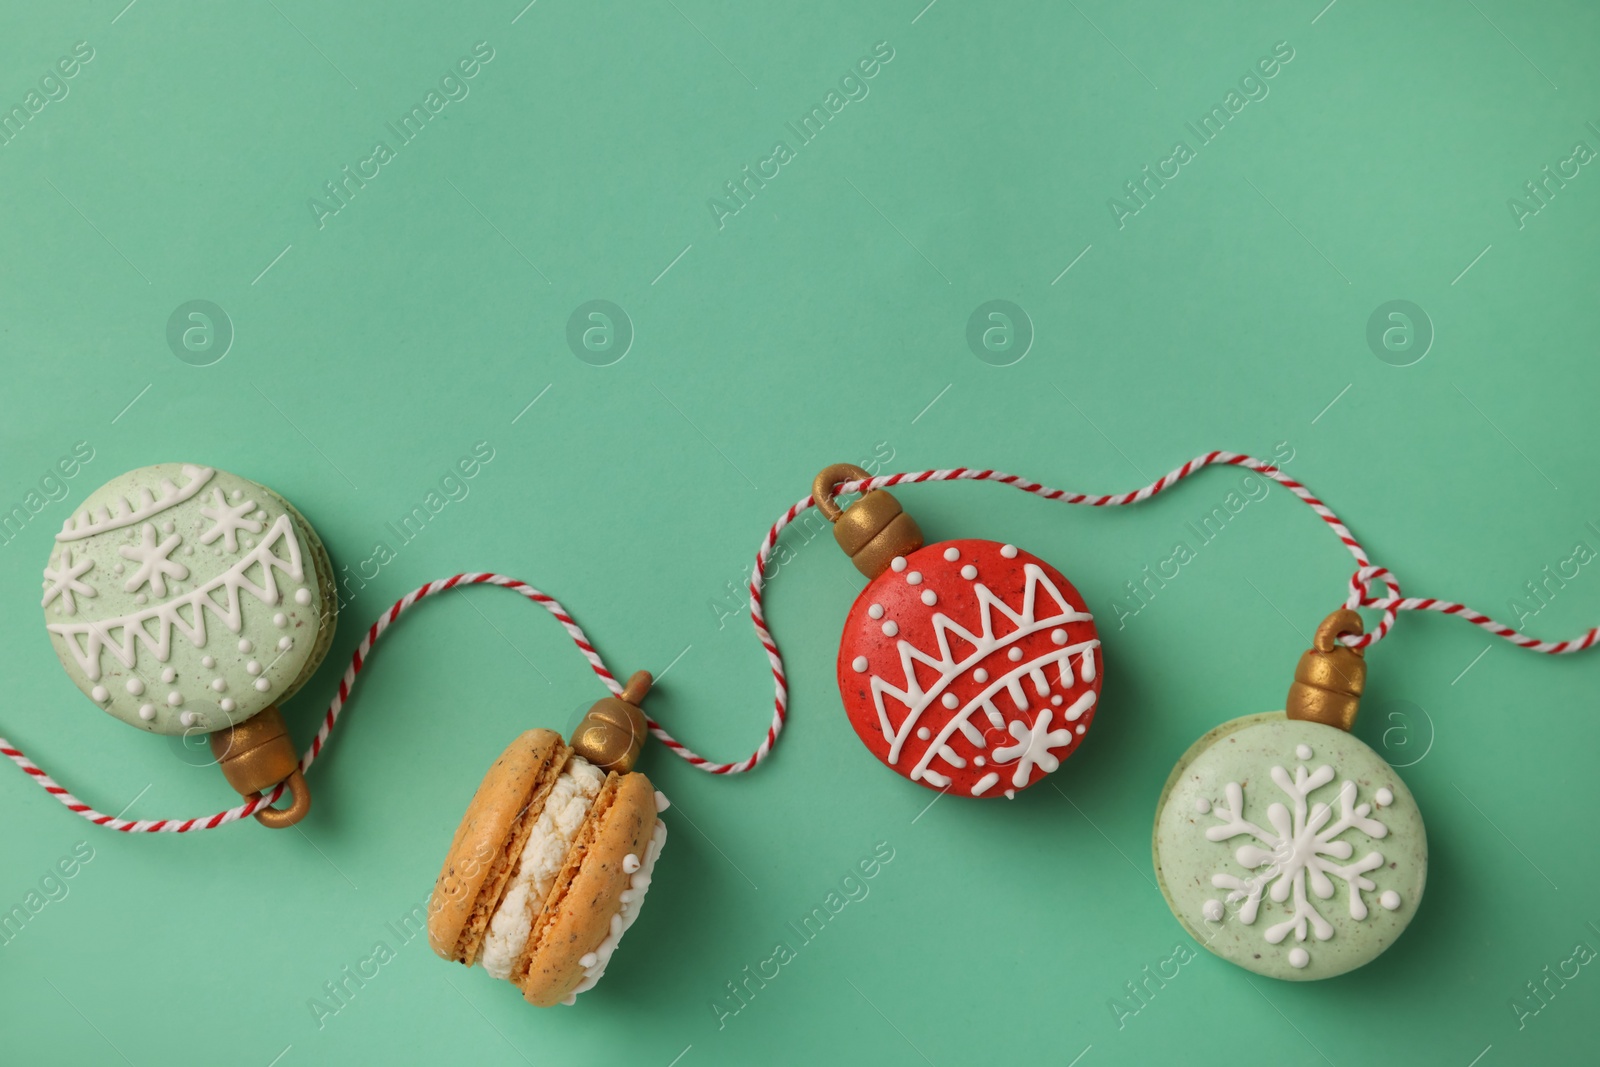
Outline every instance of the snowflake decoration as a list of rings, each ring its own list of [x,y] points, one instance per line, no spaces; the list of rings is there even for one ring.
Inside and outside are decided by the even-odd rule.
[[[1021,719],[1008,722],[1008,732],[1017,741],[1015,745],[996,747],[993,753],[996,763],[1006,763],[1014,759],[1018,762],[1011,782],[1018,789],[1027,786],[1035,764],[1046,773],[1052,773],[1060,767],[1060,759],[1049,750],[1067,746],[1074,739],[1071,729],[1050,730],[1053,708],[1048,707],[1040,711],[1031,729]]]
[[[202,544],[209,545],[222,538],[228,552],[237,552],[239,548],[237,536],[239,530],[244,530],[252,534],[259,534],[263,528],[263,523],[248,517],[248,513],[256,509],[256,503],[251,499],[235,505],[227,504],[220,489],[213,489],[214,506],[200,506],[201,515],[212,520],[215,524],[202,534],[199,539]]]
[[[97,596],[97,590],[79,579],[95,565],[91,559],[84,559],[74,564],[70,547],[63,547],[59,571],[47,566],[42,573],[48,584],[41,602],[43,608],[59,598],[61,602],[60,611],[68,616],[76,613],[75,594],[91,598]]]
[[[1266,812],[1270,830],[1244,818],[1243,791],[1239,783],[1229,782],[1225,788],[1225,803],[1214,811],[1219,823],[1204,830],[1208,840],[1219,843],[1247,834],[1260,844],[1243,844],[1234,852],[1238,862],[1253,874],[1246,878],[1218,872],[1211,877],[1213,886],[1230,890],[1225,900],[1230,904],[1242,903],[1237,916],[1246,926],[1255,923],[1264,894],[1279,904],[1292,899],[1291,917],[1264,930],[1265,942],[1278,945],[1293,931],[1296,941],[1306,941],[1308,930],[1323,942],[1333,937],[1335,930],[1308,894],[1325,901],[1335,895],[1334,878],[1346,883],[1349,915],[1357,921],[1366,920],[1369,911],[1360,893],[1377,889],[1366,874],[1383,866],[1383,856],[1374,850],[1356,862],[1343,863],[1353,855],[1352,843],[1337,838],[1352,827],[1377,840],[1387,836],[1387,826],[1370,817],[1371,805],[1356,803],[1356,783],[1345,779],[1338,788],[1338,819],[1330,805],[1309,800],[1312,793],[1335,779],[1335,768],[1325,764],[1310,772],[1303,766],[1296,767],[1293,779],[1281,765],[1271,767],[1271,779],[1292,802],[1292,810],[1280,802],[1271,803]],[[1222,918],[1221,902],[1208,900],[1203,915],[1212,922]],[[1298,946],[1289,953],[1290,965],[1304,968],[1310,956]],[[1384,907],[1399,903],[1394,894],[1384,893]]]
[[[155,596],[162,597],[167,593],[166,577],[182,580],[188,577],[189,571],[185,564],[167,558],[182,540],[176,532],[157,544],[157,530],[153,523],[145,523],[141,531],[141,543],[137,546],[120,546],[118,550],[123,557],[139,565],[124,587],[127,592],[135,592],[148,582]]]

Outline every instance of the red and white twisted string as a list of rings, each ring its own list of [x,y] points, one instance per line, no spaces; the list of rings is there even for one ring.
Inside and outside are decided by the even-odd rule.
[[[1600,641],[1600,628],[1590,629],[1577,638],[1556,642],[1539,641],[1462,604],[1430,598],[1403,598],[1397,579],[1387,568],[1374,566],[1363,547],[1337,515],[1303,485],[1272,465],[1247,455],[1215,450],[1195,458],[1141,489],[1121,494],[1096,495],[1051,488],[1005,472],[962,468],[899,473],[840,483],[834,491],[841,495],[906,484],[961,480],[997,482],[1047,499],[1096,507],[1124,506],[1145,501],[1204,468],[1220,464],[1249,468],[1288,488],[1326,523],[1357,562],[1345,606],[1374,608],[1383,614],[1371,633],[1340,637],[1350,647],[1365,648],[1385,638],[1401,611],[1432,611],[1460,617],[1493,634],[1532,651],[1559,655],[1586,649]],[[407,609],[425,597],[460,585],[489,584],[510,588],[544,607],[560,622],[608,690],[618,696],[623,690],[582,631],[556,599],[520,581],[497,574],[462,574],[422,586],[399,600],[373,624],[355,652],[314,740],[300,761],[302,771],[309,769],[328,739],[356,679],[379,636]],[[816,503],[809,494],[787,509],[768,530],[760,545],[749,585],[752,624],[769,660],[775,686],[774,715],[764,738],[753,754],[736,763],[718,763],[705,759],[678,741],[655,720],[647,717],[650,730],[668,749],[697,768],[712,774],[737,774],[758,766],[773,750],[787,718],[787,688],[781,652],[766,623],[761,604],[765,570],[782,531]],[[96,824],[126,832],[183,832],[213,828],[242,819],[275,802],[285,790],[282,785],[269,794],[204,819],[130,821],[96,812],[58,784],[2,737],[0,751],[71,810]],[[1372,595],[1374,582],[1385,585],[1387,595]]]

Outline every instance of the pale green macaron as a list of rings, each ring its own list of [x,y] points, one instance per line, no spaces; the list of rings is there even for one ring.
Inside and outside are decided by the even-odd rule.
[[[1284,980],[1314,980],[1341,974],[1372,961],[1397,939],[1413,917],[1427,881],[1427,844],[1422,818],[1407,787],[1382,757],[1347,731],[1274,712],[1238,718],[1212,730],[1189,748],[1170,775],[1159,803],[1153,838],[1154,861],[1161,888],[1175,916],[1210,952],[1257,973]]]
[[[210,467],[173,463],[145,467],[117,477],[90,495],[56,535],[44,573],[42,604],[51,641],[70,678],[97,705],[128,724],[159,734],[207,732],[240,722],[292,696],[325,658],[336,626],[337,598],[331,563],[319,538],[300,513],[275,493],[252,481]]]

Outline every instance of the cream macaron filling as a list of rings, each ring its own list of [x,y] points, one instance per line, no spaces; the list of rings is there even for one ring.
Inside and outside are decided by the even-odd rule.
[[[498,979],[508,979],[519,958],[525,953],[532,926],[557,875],[560,871],[605,779],[605,773],[575,754],[552,787],[523,849],[511,883],[490,922],[481,950],[480,962],[486,971]]]

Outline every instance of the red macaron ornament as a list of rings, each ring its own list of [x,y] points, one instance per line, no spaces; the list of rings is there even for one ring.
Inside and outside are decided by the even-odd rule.
[[[1039,558],[1012,545],[971,538],[924,545],[921,530],[890,493],[878,488],[842,509],[833,498],[838,484],[870,478],[860,467],[840,463],[819,473],[812,497],[833,526],[836,540],[870,582],[857,598],[845,621],[837,664],[839,688],[851,724],[870,751],[891,769],[932,790],[973,797],[1012,796],[1057,769],[1079,746],[1093,719],[1103,674],[1096,627],[1081,595],[1061,573]]]

